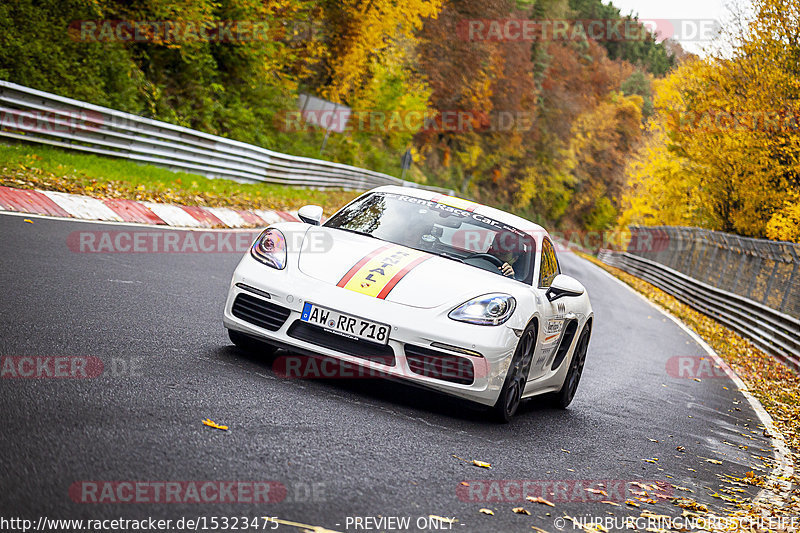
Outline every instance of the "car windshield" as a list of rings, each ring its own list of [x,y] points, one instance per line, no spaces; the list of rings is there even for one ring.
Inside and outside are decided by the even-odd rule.
[[[517,229],[486,216],[450,206],[445,203],[392,193],[371,193],[345,207],[325,223],[326,227],[367,235],[393,243],[424,251],[502,275],[501,267],[506,263],[513,268],[513,279],[530,284],[533,270],[535,243],[532,237]]]

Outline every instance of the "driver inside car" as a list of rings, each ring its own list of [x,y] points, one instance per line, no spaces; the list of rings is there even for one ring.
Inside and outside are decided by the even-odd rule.
[[[515,277],[515,271],[513,266],[522,254],[519,248],[517,239],[509,234],[501,233],[497,233],[494,238],[491,245],[488,250],[487,253],[496,257],[504,263],[498,268],[505,277]]]

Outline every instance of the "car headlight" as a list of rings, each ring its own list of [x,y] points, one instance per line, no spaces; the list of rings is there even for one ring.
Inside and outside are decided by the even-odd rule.
[[[260,262],[276,269],[284,269],[287,262],[287,253],[285,237],[278,229],[266,229],[258,237],[251,248],[251,255]]]
[[[504,294],[490,294],[476,298],[465,303],[452,310],[447,316],[454,320],[473,324],[493,326],[501,325],[511,317],[516,307],[516,301],[512,296]]]

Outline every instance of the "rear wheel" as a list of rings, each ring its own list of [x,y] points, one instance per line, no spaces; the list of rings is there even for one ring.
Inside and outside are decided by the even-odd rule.
[[[267,343],[261,341],[253,337],[237,331],[228,329],[228,334],[231,341],[235,345],[241,350],[252,353],[266,356],[270,356],[274,354],[277,348]]]
[[[585,327],[576,345],[572,360],[561,390],[553,396],[553,404],[559,408],[564,409],[572,402],[578,387],[583,370],[587,353],[590,331],[590,327]]]
[[[526,327],[519,341],[505,379],[504,385],[500,395],[493,409],[494,418],[499,422],[506,423],[510,421],[516,413],[520,404],[529,372],[531,363],[536,346],[536,326],[534,322]]]

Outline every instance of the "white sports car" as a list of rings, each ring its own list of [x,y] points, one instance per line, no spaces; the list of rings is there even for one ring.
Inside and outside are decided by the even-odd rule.
[[[524,219],[484,205],[423,190],[389,186],[375,189],[357,198],[321,225],[322,208],[308,205],[298,212],[303,222],[276,223],[263,231],[235,270],[223,317],[232,342],[241,348],[269,353],[280,347],[295,353],[327,356],[491,407],[501,421],[507,421],[514,415],[522,399],[547,393],[557,406],[566,407],[574,397],[584,365],[594,315],[584,288],[578,281],[561,273],[553,242],[544,229]]]

